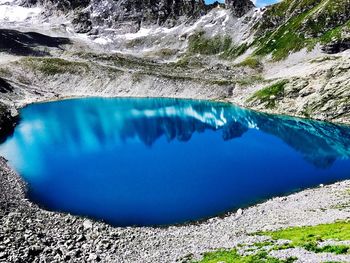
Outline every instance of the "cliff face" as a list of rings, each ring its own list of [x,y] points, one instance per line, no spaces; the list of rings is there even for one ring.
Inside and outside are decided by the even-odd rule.
[[[142,24],[155,24],[167,26],[173,26],[180,22],[197,18],[205,14],[208,10],[208,6],[205,5],[204,0],[101,0],[82,0],[84,1],[72,0],[61,1],[57,0],[28,0],[30,5],[40,4],[45,6],[47,10],[57,10],[67,12],[74,10],[74,15],[73,22],[77,32],[88,32],[94,27],[102,26],[112,28],[117,30],[121,33],[132,32],[136,32]]]
[[[18,120],[18,116],[13,116],[11,113],[11,111],[7,106],[0,102],[0,143],[4,141],[6,137],[7,136],[11,134],[14,130],[14,128]]]
[[[56,0],[23,0],[26,4],[33,5],[39,4],[45,6],[47,11],[53,11],[57,10],[67,12],[74,11],[73,23],[77,32],[84,33],[91,31],[92,28],[103,27],[113,28],[121,33],[137,32],[142,24],[146,25],[155,24],[170,27],[174,26],[180,23],[189,21],[200,17],[219,4],[218,2],[211,5],[206,5],[204,0],[101,0],[68,0],[64,1]],[[225,7],[231,9],[235,16],[240,17],[254,7],[253,3],[249,0],[226,0]]]
[[[254,4],[249,0],[225,0],[225,4],[226,8],[228,8],[232,10],[233,15],[238,16],[236,17],[241,17],[244,15],[253,8],[254,8]]]

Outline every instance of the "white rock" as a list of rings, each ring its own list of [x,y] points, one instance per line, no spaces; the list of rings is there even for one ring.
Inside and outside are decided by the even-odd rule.
[[[93,225],[92,221],[91,221],[87,219],[85,221],[84,219],[83,226],[85,230],[90,229],[94,226]]]

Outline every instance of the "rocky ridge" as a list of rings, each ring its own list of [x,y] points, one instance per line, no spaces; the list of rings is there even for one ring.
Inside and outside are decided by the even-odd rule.
[[[38,5],[44,6],[48,13],[60,11],[64,13],[72,13],[72,20],[76,32],[97,34],[98,27],[113,29],[120,33],[134,33],[140,30],[141,26],[160,25],[160,26],[173,27],[184,22],[188,23],[193,22],[219,4],[218,2],[211,5],[206,5],[204,0],[160,0],[156,1],[124,0],[119,1],[107,0],[100,1],[92,0],[77,1],[73,0],[66,1],[48,0],[26,0],[22,3],[29,6]],[[242,0],[236,1],[227,0],[225,6],[238,16],[242,16],[255,6],[249,0]]]

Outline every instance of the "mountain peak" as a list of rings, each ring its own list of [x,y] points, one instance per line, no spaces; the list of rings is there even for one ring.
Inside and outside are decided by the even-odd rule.
[[[226,8],[228,8],[232,10],[234,16],[240,17],[244,15],[250,10],[255,7],[253,3],[249,0],[225,0],[225,4]]]

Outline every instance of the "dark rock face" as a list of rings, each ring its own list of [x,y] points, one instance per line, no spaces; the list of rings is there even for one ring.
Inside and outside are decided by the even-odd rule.
[[[225,0],[226,9],[227,8],[228,8],[232,10],[233,15],[238,16],[236,17],[241,17],[244,15],[253,8],[255,7],[253,3],[249,0]]]
[[[8,136],[12,134],[15,126],[18,121],[18,115],[15,115],[11,114],[11,110],[5,105],[1,103],[0,104],[0,143],[2,143],[6,138]],[[1,86],[1,82],[0,84]]]
[[[321,48],[324,53],[330,54],[334,54],[342,52],[346,50],[350,49],[350,39],[339,39],[341,40],[334,41],[326,45],[325,45]]]
[[[13,88],[11,84],[10,84],[5,80],[1,78],[0,79],[0,93],[5,93],[12,92],[13,90]]]

